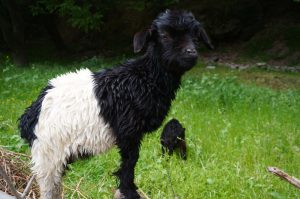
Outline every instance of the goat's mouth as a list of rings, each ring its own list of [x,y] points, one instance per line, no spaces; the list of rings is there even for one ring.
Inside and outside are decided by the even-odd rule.
[[[186,69],[187,70],[193,67],[197,62],[198,56],[196,55],[194,56],[186,56],[181,58],[181,64],[180,64],[182,68]]]
[[[198,56],[181,56],[179,55],[173,59],[169,59],[168,62],[166,62],[165,66],[168,71],[175,72],[181,74],[185,72],[186,71],[190,70],[197,62]]]
[[[196,60],[197,62],[198,56],[199,55],[190,55],[188,56],[183,56],[180,58],[184,61],[190,62],[191,61],[195,61]]]

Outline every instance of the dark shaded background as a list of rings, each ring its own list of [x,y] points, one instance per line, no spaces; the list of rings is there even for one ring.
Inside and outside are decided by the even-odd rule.
[[[148,26],[158,13],[165,10],[166,8],[191,10],[199,21],[203,22],[204,26],[211,37],[219,53],[225,53],[233,58],[257,59],[259,61],[266,61],[277,64],[300,65],[300,2],[296,0],[225,0],[221,1],[215,0],[203,0],[193,1],[189,0],[137,1],[103,0],[99,1],[75,0],[54,1],[38,0],[25,1],[17,0],[0,0],[0,62],[10,59],[19,66],[25,66],[31,62],[45,60],[78,59],[96,56],[112,57],[132,55],[132,38],[135,32]]]

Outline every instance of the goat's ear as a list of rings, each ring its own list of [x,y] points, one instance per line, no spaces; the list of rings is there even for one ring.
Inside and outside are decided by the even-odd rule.
[[[203,27],[199,27],[199,32],[198,34],[200,35],[198,35],[201,40],[202,38],[202,40],[207,47],[212,50],[214,49],[214,46],[212,44],[210,39],[208,35]]]
[[[146,29],[148,30],[141,31],[136,33],[134,36],[133,44],[134,48],[134,53],[136,53],[140,52],[143,48],[148,42],[150,40],[151,34],[152,33],[151,29]]]

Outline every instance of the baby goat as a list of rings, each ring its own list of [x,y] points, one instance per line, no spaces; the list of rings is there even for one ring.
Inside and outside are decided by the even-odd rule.
[[[27,140],[31,146],[32,162],[32,171],[36,174],[36,178],[39,185],[42,199],[57,199],[61,197],[61,181],[64,170],[70,158],[79,157],[86,154],[91,155],[101,154],[115,145],[119,148],[121,159],[120,168],[114,173],[119,179],[119,191],[122,198],[129,199],[141,198],[137,192],[137,187],[134,183],[134,169],[138,159],[141,142],[144,135],[153,131],[159,127],[169,111],[171,103],[180,85],[182,75],[196,64],[198,55],[196,48],[196,40],[203,40],[208,47],[212,48],[210,41],[202,26],[194,17],[192,13],[184,11],[171,11],[167,10],[156,18],[148,29],[135,34],[133,45],[136,53],[146,49],[145,54],[137,59],[130,60],[116,67],[98,72],[92,72],[87,69],[61,75],[49,81],[47,86],[21,117],[19,125],[21,137]]]
[[[178,149],[179,151],[179,153],[182,159],[186,160],[187,159],[186,150],[185,134],[185,130],[179,122],[178,120],[174,119],[172,119],[166,124],[161,135],[161,139],[160,137],[162,148],[162,152],[164,156],[165,153],[167,149],[168,154],[171,155],[173,154],[174,150]]]

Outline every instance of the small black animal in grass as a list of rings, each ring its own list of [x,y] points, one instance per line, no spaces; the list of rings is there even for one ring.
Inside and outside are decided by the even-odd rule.
[[[171,119],[165,126],[161,135],[161,140],[162,150],[163,156],[167,151],[169,155],[173,155],[174,150],[178,150],[181,158],[185,160],[187,159],[186,149],[185,132],[185,128],[181,125],[177,119]]]

